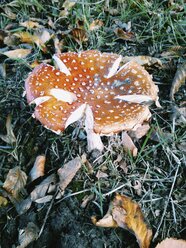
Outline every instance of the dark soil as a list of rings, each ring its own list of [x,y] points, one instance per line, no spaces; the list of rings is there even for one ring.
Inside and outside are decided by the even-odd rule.
[[[54,205],[51,211],[47,220],[45,228],[40,238],[36,241],[29,245],[28,248],[42,248],[46,247],[48,248],[52,247],[59,248],[88,248],[86,247],[95,248],[106,248],[104,247],[113,248],[123,248],[128,247],[133,248],[137,248],[138,246],[133,235],[126,231],[124,231],[118,228],[114,230],[109,228],[102,228],[96,227],[90,222],[91,214],[95,214],[94,208],[96,208],[91,204],[86,210],[79,208],[79,201],[75,197],[67,199],[60,203],[56,205]],[[46,206],[40,210],[38,205],[38,209],[32,209],[27,213],[20,216],[11,216],[5,228],[1,232],[1,248],[6,248],[13,247],[13,245],[17,245],[18,232],[18,228],[21,229],[25,228],[29,222],[33,222],[38,224],[38,226],[42,226],[48,207]],[[5,210],[4,215],[1,210],[1,219],[5,218],[6,212]]]

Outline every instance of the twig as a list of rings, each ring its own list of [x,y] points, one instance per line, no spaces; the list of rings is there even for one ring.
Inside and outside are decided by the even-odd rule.
[[[38,238],[40,237],[43,231],[46,224],[47,219],[50,212],[55,199],[57,194],[59,193],[59,190],[58,187],[51,201],[46,214],[44,219],[43,224],[41,228],[39,233]]]

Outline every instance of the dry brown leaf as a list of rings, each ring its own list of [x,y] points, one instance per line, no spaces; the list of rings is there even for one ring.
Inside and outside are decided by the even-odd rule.
[[[32,181],[39,177],[44,176],[44,172],[46,159],[45,155],[38,155],[36,159],[34,165],[31,170],[30,173],[31,181]]]
[[[61,53],[64,43],[62,39],[61,41],[56,37],[55,36],[54,41],[55,53]]]
[[[86,153],[82,153],[84,154],[81,156],[82,163],[85,165],[88,172],[88,174],[93,174],[94,172],[93,166],[91,164],[88,160],[87,157]]]
[[[0,138],[7,143],[11,145],[12,145],[16,143],[16,138],[14,134],[11,122],[11,115],[8,115],[6,122],[6,128],[7,134],[5,135],[0,135]]]
[[[8,35],[7,32],[3,31],[5,30],[0,30],[0,48],[3,47],[4,43],[4,40],[7,35]]]
[[[105,24],[100,20],[96,19],[98,20],[95,20],[90,24],[89,29],[90,31],[94,31],[97,30]]]
[[[8,57],[12,59],[22,59],[24,58],[31,53],[31,49],[14,49],[16,50],[12,50],[5,52],[1,53]]]
[[[20,169],[20,167],[15,167],[12,169],[10,169],[8,173],[5,181],[3,185],[3,188],[14,197],[15,200],[20,201],[21,197],[21,193],[25,191],[24,187],[25,187],[27,179],[27,176],[25,172]]]
[[[96,175],[96,176],[98,179],[99,180],[101,178],[108,178],[108,174],[99,170],[98,171]]]
[[[5,80],[6,76],[6,64],[4,63],[2,64],[0,64],[0,76],[4,78]]]
[[[172,83],[171,89],[170,92],[170,96],[171,100],[174,100],[174,96],[175,94],[179,89],[185,82],[186,78],[186,63],[182,64],[184,65],[179,66],[177,70],[173,80]]]
[[[150,128],[149,124],[147,123],[148,124],[144,124],[139,127],[134,131],[130,131],[129,134],[130,137],[137,139],[137,140],[141,138],[147,134]]]
[[[75,41],[80,45],[84,42],[86,42],[88,39],[87,34],[85,30],[80,28],[75,28],[71,30],[70,34]]]
[[[4,197],[0,196],[0,207],[4,207],[8,204],[8,200]]]
[[[26,228],[24,229],[19,230],[19,241],[20,245],[15,248],[24,248],[26,247],[32,242],[38,238],[39,230],[39,229],[33,222],[29,222]]]
[[[36,200],[34,201],[39,204],[40,204],[48,202],[52,200],[53,196],[54,195],[47,195],[43,197]]]
[[[140,248],[148,248],[150,245],[151,240],[152,236],[152,230],[148,228],[145,222],[144,221],[144,217],[138,204],[134,202],[129,198],[126,196],[117,194],[113,201],[110,204],[110,205],[109,209],[107,213],[101,220],[97,221],[95,221],[95,217],[93,220],[96,226],[107,227],[120,227],[128,230],[134,233],[138,241]]]
[[[152,235],[152,230],[148,228],[145,222],[144,221],[144,217],[142,212],[138,204],[134,202],[129,198],[126,196],[117,194],[113,202],[113,208],[112,213],[113,219],[117,222],[118,226],[123,227],[121,228],[126,228],[130,231],[132,231],[135,235],[141,248],[145,248],[149,247],[151,241]]]
[[[69,10],[78,2],[74,0],[75,1],[71,0],[65,0],[65,2],[63,4],[63,8],[67,9],[68,10]]]
[[[134,183],[133,187],[136,193],[136,194],[140,196],[142,192],[142,186],[140,181],[139,180],[135,180]]]
[[[132,155],[132,156],[136,157],[137,155],[138,150],[130,137],[125,130],[124,132],[123,130],[122,135],[122,144],[123,146],[126,151],[131,153]]]
[[[56,175],[54,174],[52,174],[45,179],[37,186],[35,188],[31,193],[30,196],[31,196],[31,200],[35,202],[39,200],[39,199],[44,197],[48,194],[53,193],[56,188]]]
[[[154,57],[148,56],[124,56],[122,62],[125,63],[126,63],[130,61],[134,61],[139,64],[143,66],[156,66],[160,68],[162,67],[162,63],[160,59]]]
[[[72,180],[78,171],[81,167],[81,159],[77,157],[76,158],[72,160],[67,163],[62,167],[59,169],[58,170],[59,180],[59,185],[62,192],[63,192],[68,185]]]
[[[114,31],[115,35],[116,33],[117,38],[128,41],[133,41],[135,40],[135,36],[133,32],[125,31],[124,30],[120,28],[116,28]]]
[[[123,160],[119,162],[119,167],[123,170],[124,174],[127,174],[128,172],[128,166],[126,162],[127,161],[123,161]]]
[[[89,194],[91,195],[86,195],[83,199],[81,204],[81,208],[86,208],[87,204],[92,200],[93,200],[94,196],[94,194]]]
[[[33,21],[29,20],[24,22],[19,23],[19,25],[25,27],[29,29],[39,28],[43,27],[37,22],[35,22]]]
[[[12,12],[11,8],[10,8],[6,6],[6,7],[3,8],[3,12],[4,10],[5,14],[2,14],[8,17],[10,19],[15,20],[17,16],[16,14]]]
[[[41,50],[45,50],[46,46],[45,45],[46,42],[50,40],[51,36],[47,30],[44,29],[41,31],[34,32],[34,34],[32,34],[28,32],[20,32],[13,35],[17,37],[18,37],[22,43],[34,44],[35,43]]]
[[[17,46],[20,42],[19,43],[19,38],[14,35],[15,34],[7,33],[6,38],[5,36],[3,42],[5,43],[3,44],[11,47],[12,46]]]
[[[40,64],[38,60],[34,60],[30,65],[31,68],[34,68]]]
[[[17,203],[17,202],[15,203],[14,201],[14,204],[16,208],[16,210],[20,215],[23,214],[31,207],[32,201],[30,196],[29,196],[25,199],[24,199],[21,201]]]
[[[184,240],[171,238],[167,238],[164,240],[155,247],[157,248],[186,248],[186,241]]]

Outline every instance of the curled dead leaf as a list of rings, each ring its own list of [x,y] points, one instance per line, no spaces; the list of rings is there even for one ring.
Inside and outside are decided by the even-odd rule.
[[[185,82],[186,78],[186,63],[182,64],[184,65],[179,66],[174,77],[174,79],[173,79],[171,88],[170,93],[170,99],[173,100],[174,100],[174,96],[175,94],[179,89]]]
[[[133,138],[138,140],[139,139],[146,135],[148,132],[150,128],[150,126],[147,122],[147,124],[144,124],[139,127],[134,131],[129,131],[129,136]]]
[[[0,196],[0,207],[3,207],[7,205],[8,204],[8,200],[4,197]]]
[[[31,200],[35,202],[39,200],[39,199],[44,197],[48,194],[53,193],[56,188],[56,175],[54,174],[52,174],[45,179],[38,185],[35,188],[31,193],[30,196],[31,196]]]
[[[45,29],[40,30],[42,31],[35,31],[34,34],[32,34],[28,32],[22,32],[16,33],[13,35],[17,37],[21,40],[19,41],[23,43],[33,44],[35,43],[41,50],[45,50],[46,46],[45,45],[46,42],[50,40],[51,36],[49,32]]]
[[[6,6],[6,7],[3,8],[4,13],[2,14],[8,17],[9,19],[14,20],[16,19],[17,15],[16,14],[12,12],[12,9]]]
[[[132,32],[128,31],[124,31],[124,30],[120,28],[116,28],[114,31],[115,35],[116,33],[117,38],[128,41],[134,41],[135,39],[135,34]]]
[[[39,28],[43,27],[37,22],[33,22],[35,21],[27,20],[29,21],[21,22],[19,24],[20,26],[25,27],[29,29]]]
[[[63,8],[68,9],[66,10],[70,10],[77,2],[76,0],[72,1],[74,0],[65,0],[63,4]]]
[[[11,122],[11,115],[8,115],[7,117],[6,124],[6,128],[7,134],[5,135],[1,135],[0,133],[0,138],[7,143],[11,145],[15,144],[16,142],[16,138],[14,134]]]
[[[101,220],[97,221],[96,222],[95,216],[93,219],[96,226],[105,227],[120,227],[128,230],[134,233],[138,241],[140,248],[148,248],[150,245],[151,240],[152,236],[152,231],[147,225],[144,220],[144,217],[139,205],[126,196],[117,194],[113,201],[110,204],[109,209],[107,213]]]
[[[19,232],[19,241],[20,245],[15,248],[24,248],[26,247],[32,242],[38,238],[39,229],[33,222],[29,222],[26,228],[24,229],[20,229]]]
[[[99,180],[101,178],[108,178],[108,174],[104,172],[103,172],[100,170],[99,169],[96,175],[96,176],[98,179]]]
[[[92,200],[93,200],[94,196],[94,194],[89,194],[91,195],[86,195],[83,199],[81,204],[81,208],[86,208],[87,204]]]
[[[40,155],[39,157],[38,155],[35,161],[34,165],[31,170],[30,173],[31,181],[32,181],[39,177],[44,176],[44,171],[46,159],[45,155]]]
[[[29,55],[31,53],[31,49],[20,49],[22,48],[8,51],[1,53],[8,57],[12,59],[22,59]]]
[[[143,66],[155,66],[159,68],[163,67],[162,66],[162,63],[160,59],[154,57],[148,56],[125,56],[122,61],[124,64],[130,61],[134,61],[139,64]]]
[[[186,241],[184,240],[171,238],[167,238],[164,240],[155,247],[157,248],[186,248]]]
[[[71,30],[70,34],[75,41],[79,44],[80,44],[80,45],[88,40],[87,34],[85,30],[80,28],[75,28]]]
[[[90,24],[89,29],[90,31],[94,31],[97,30],[105,24],[100,20],[96,19],[98,20],[95,20]]]
[[[138,150],[130,137],[127,133],[128,132],[124,131],[122,133],[122,144],[124,148],[126,151],[126,152],[130,152],[132,155],[132,156],[136,157],[137,155]]]
[[[18,201],[20,201],[22,197],[21,198],[21,193],[26,190],[23,188],[25,187],[27,179],[27,176],[25,172],[20,169],[20,167],[15,167],[12,169],[10,169],[8,173],[5,181],[3,185],[3,188],[9,193]]]
[[[58,168],[59,181],[60,179],[59,185],[62,192],[64,191],[67,186],[72,180],[78,171],[81,167],[81,159],[77,157],[77,158],[74,159],[65,164],[64,166],[59,169]]]

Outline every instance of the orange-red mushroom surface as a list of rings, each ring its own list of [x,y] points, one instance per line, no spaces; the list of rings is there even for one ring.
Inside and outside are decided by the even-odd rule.
[[[94,121],[94,130],[96,133],[107,134],[115,133],[124,130],[131,130],[145,121],[149,119],[150,115],[148,105],[143,103],[147,101],[156,101],[158,90],[147,71],[135,62],[129,62],[120,67],[120,63],[122,60],[122,56],[111,53],[102,53],[98,51],[90,50],[77,53],[71,52],[54,55],[54,59],[56,63],[57,68],[47,64],[42,64],[36,67],[29,75],[25,83],[27,99],[29,103],[36,103],[34,115],[46,127],[56,132],[63,131],[69,122],[69,118],[73,112],[81,117],[76,116],[75,120],[80,119],[88,104],[92,110]]]

